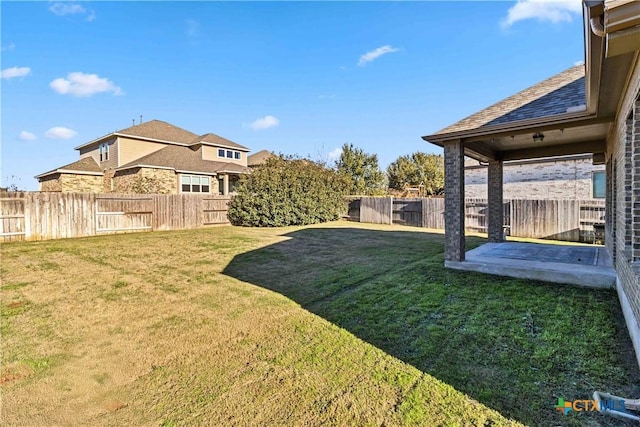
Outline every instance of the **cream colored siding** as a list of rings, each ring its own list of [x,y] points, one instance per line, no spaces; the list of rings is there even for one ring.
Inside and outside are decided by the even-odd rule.
[[[109,148],[108,155],[108,160],[100,162],[100,145],[105,142],[96,143],[86,147],[80,148],[80,159],[89,157],[93,157],[97,164],[103,169],[114,168],[119,166],[118,159],[118,142],[117,138],[112,138],[106,142]]]
[[[241,165],[247,167],[247,153],[239,150],[224,147],[210,146],[202,145],[203,160],[204,160],[233,163]],[[219,157],[218,151],[222,149],[225,150],[225,157]],[[226,152],[231,150],[234,156],[231,158],[226,157]],[[240,159],[235,158],[235,153],[240,153]]]
[[[167,144],[139,140],[122,137],[118,137],[119,149],[119,166],[121,166],[166,147]]]

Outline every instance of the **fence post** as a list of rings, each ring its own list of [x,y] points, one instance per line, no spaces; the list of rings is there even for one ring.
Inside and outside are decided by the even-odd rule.
[[[393,223],[393,198],[391,195],[389,198],[389,224],[392,225]]]

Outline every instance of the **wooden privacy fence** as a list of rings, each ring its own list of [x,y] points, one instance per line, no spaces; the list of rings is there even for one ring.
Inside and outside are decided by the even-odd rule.
[[[534,200],[514,199],[503,201],[503,216],[506,233],[513,236],[573,241],[589,241],[593,239],[595,225],[604,224],[605,200]],[[403,198],[379,197],[347,198],[349,206],[348,217],[352,220],[362,222],[406,225],[444,230],[444,198]],[[487,220],[488,204],[486,199],[465,199],[465,229],[469,231],[487,232]]]
[[[142,231],[187,229],[216,224],[228,224],[227,214],[229,198],[224,196],[179,194],[175,195],[151,195],[25,192],[6,192],[0,194],[0,241],[5,242],[20,240],[43,240]]]

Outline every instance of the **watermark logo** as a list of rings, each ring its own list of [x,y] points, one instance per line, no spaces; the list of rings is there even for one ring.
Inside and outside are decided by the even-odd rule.
[[[590,400],[582,400],[566,401],[562,398],[558,398],[558,402],[554,409],[561,412],[565,415],[571,411],[582,412],[598,412],[607,410],[611,410],[621,412],[627,412],[623,400],[615,399],[606,399],[598,401],[589,399]]]
[[[555,409],[561,412],[565,415],[573,409],[572,406],[572,402],[570,401],[565,402],[563,398],[558,398],[558,403],[555,407]]]

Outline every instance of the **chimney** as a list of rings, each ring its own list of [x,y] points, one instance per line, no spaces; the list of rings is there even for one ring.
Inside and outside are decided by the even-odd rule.
[[[135,126],[135,119],[132,119],[132,126]]]
[[[141,114],[140,116],[140,124],[142,124],[142,120],[143,116]]]

